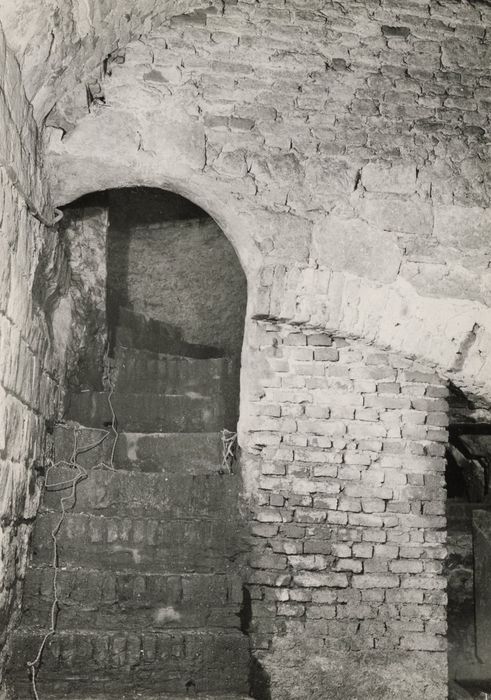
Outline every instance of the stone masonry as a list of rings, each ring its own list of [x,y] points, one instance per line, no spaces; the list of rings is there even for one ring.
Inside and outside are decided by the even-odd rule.
[[[4,658],[7,638],[17,620],[18,603],[27,554],[28,537],[38,504],[40,491],[35,466],[41,466],[45,437],[45,421],[54,417],[61,364],[51,347],[49,318],[44,303],[56,287],[57,272],[51,233],[42,223],[51,216],[46,179],[41,178],[38,130],[28,101],[23,90],[20,69],[14,55],[6,46],[4,35],[0,26],[0,665]]]
[[[484,0],[201,0],[97,2],[90,0],[0,2],[0,303],[0,539],[1,669],[18,617],[29,535],[38,505],[47,434],[77,359],[73,344],[82,338],[83,315],[70,302],[74,249],[80,279],[88,280],[101,311],[100,286],[105,267],[81,237],[66,244],[52,210],[90,192],[123,187],[155,187],[179,193],[209,212],[234,247],[247,278],[248,296],[243,345],[239,427],[244,511],[250,518],[247,624],[254,653],[251,691],[260,699],[297,700],[406,698],[440,700],[446,697],[444,454],[447,437],[446,380],[456,383],[486,417],[491,395],[491,267],[488,153],[491,95],[489,36],[491,5]]]
[[[278,316],[366,339],[432,361],[470,392],[483,393],[490,376],[489,191],[485,164],[489,123],[489,36],[490,7],[488,3],[364,0],[346,3],[275,0],[271,2],[196,3],[194,12],[168,19],[155,16],[153,26],[137,41],[108,56],[105,74],[91,74],[90,81],[98,80],[99,92],[87,110],[84,85],[60,94],[49,121],[47,154],[56,201],[66,203],[87,192],[129,184],[167,187],[197,202],[214,217],[235,247],[248,278],[251,313]],[[264,303],[270,293],[278,292],[279,301],[272,310]],[[287,303],[299,297],[297,307]]]

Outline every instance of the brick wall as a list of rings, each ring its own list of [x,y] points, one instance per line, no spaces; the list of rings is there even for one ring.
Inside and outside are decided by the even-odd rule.
[[[385,672],[394,666],[403,697],[446,697],[446,595],[441,563],[445,556],[445,510],[444,455],[448,424],[445,382],[431,369],[401,355],[375,349],[363,342],[346,340],[323,333],[264,322],[257,325],[253,340],[261,357],[262,376],[249,406],[247,448],[246,468],[254,502],[250,585],[253,645],[281,689],[281,672],[274,672],[285,660],[285,651],[276,651],[285,636],[293,641],[288,653],[304,658],[306,648],[326,659],[337,658],[338,668],[315,687],[334,692],[344,672],[352,671],[353,663],[369,666],[373,659],[387,658]],[[425,672],[414,671],[422,652],[433,655]],[[363,679],[363,671],[356,681],[374,698],[373,678]],[[394,698],[396,690],[389,683],[381,697]],[[351,696],[343,679],[344,698]]]
[[[0,580],[0,668],[6,650],[5,641],[15,620],[27,552],[27,543],[32,521],[37,509],[39,492],[34,465],[43,453],[45,434],[45,420],[54,414],[58,364],[52,352],[49,326],[41,306],[56,286],[56,274],[46,266],[41,276],[37,270],[42,250],[47,262],[55,260],[51,231],[46,229],[39,219],[50,216],[46,182],[40,178],[38,155],[38,132],[32,116],[32,110],[24,94],[19,66],[7,45],[0,26]]]

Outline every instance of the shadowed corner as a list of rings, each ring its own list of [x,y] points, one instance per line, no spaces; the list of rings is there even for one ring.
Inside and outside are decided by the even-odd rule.
[[[271,683],[269,675],[257,658],[252,657],[250,665],[249,679],[251,696],[257,700],[271,700]]]

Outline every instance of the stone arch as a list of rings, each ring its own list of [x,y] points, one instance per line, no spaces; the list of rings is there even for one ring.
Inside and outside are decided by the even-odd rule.
[[[87,180],[81,179],[75,195],[60,197],[55,200],[56,204],[61,207],[74,202],[81,197],[106,190],[130,187],[146,187],[164,190],[181,196],[198,206],[212,218],[233,248],[246,279],[247,293],[242,351],[240,361],[238,440],[240,446],[244,443],[248,423],[241,418],[248,413],[243,409],[249,398],[243,388],[246,383],[254,385],[257,372],[253,369],[257,358],[250,346],[251,318],[258,306],[257,296],[260,291],[258,280],[260,272],[260,253],[250,234],[250,230],[247,220],[242,217],[240,212],[234,211],[234,199],[225,199],[212,190],[204,195],[199,178],[191,181],[166,179],[162,177],[148,175],[139,177],[129,170],[108,173],[104,168],[98,168],[95,174],[89,168],[89,176]],[[65,354],[74,345],[73,351],[76,356],[80,338],[67,340],[66,308],[63,303],[56,308],[54,317],[55,335],[59,346],[65,348]],[[89,178],[93,173],[94,179]]]
[[[260,265],[260,252],[254,243],[241,217],[240,212],[234,211],[234,203],[231,199],[226,201],[208,188],[204,189],[203,185],[207,186],[207,182],[201,183],[199,178],[189,181],[156,174],[132,174],[130,166],[125,170],[108,174],[103,167],[95,169],[89,167],[87,171],[87,178],[80,178],[77,188],[69,193],[59,193],[55,198],[55,206],[63,206],[86,195],[107,190],[129,187],[144,187],[160,189],[182,196],[205,211],[217,224],[234,248],[248,281],[251,285]]]
[[[481,300],[455,291],[424,284],[436,263],[432,259],[414,279],[411,274],[420,265],[407,258],[403,237],[384,220],[386,196],[395,208],[400,195],[402,204],[417,209],[422,203],[427,216],[424,236],[432,236],[428,223],[434,214],[438,219],[437,229],[449,229],[448,217],[466,217],[467,209],[456,206],[449,215],[445,206],[427,201],[418,179],[416,162],[407,160],[366,162],[357,155],[348,164],[315,155],[304,157],[287,148],[265,147],[265,133],[268,137],[277,122],[262,124],[246,118],[201,113],[196,95],[176,79],[170,94],[155,96],[163,83],[156,82],[149,91],[146,84],[147,59],[131,58],[131,52],[141,50],[130,43],[127,48],[128,61],[106,79],[108,106],[100,106],[78,120],[75,128],[64,136],[53,128],[46,155],[55,201],[61,203],[93,188],[90,179],[97,179],[99,189],[136,183],[173,188],[201,204],[213,215],[235,247],[245,269],[251,270],[249,286],[250,314],[283,319],[340,332],[351,337],[363,337],[380,346],[408,353],[432,363],[472,393],[490,394],[490,337],[488,329],[491,311]],[[481,231],[486,216],[477,208],[470,210],[477,231]],[[365,211],[366,203],[359,190],[366,186],[366,192],[376,195],[368,216]],[[298,115],[295,108],[284,124],[294,129]],[[211,70],[207,57],[210,47],[206,44],[204,71]],[[226,88],[218,88],[218,99],[227,100]],[[440,257],[446,255],[445,245],[436,241]],[[392,193],[390,182],[395,178],[399,195]],[[245,98],[244,111],[252,108]]]

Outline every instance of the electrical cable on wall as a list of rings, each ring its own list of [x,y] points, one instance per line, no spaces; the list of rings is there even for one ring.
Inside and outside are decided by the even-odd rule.
[[[109,385],[108,402],[111,413],[111,426],[110,430],[75,426],[71,427],[61,424],[64,428],[73,430],[73,450],[69,460],[61,460],[49,463],[46,471],[44,489],[48,491],[57,491],[70,490],[69,494],[60,499],[61,509],[61,515],[51,533],[53,544],[52,564],[53,572],[53,579],[52,583],[53,597],[50,613],[50,626],[42,640],[36,657],[27,663],[30,675],[31,685],[35,700],[40,700],[37,688],[37,676],[47,642],[56,632],[59,603],[58,574],[60,569],[58,551],[58,534],[68,511],[75,506],[78,484],[89,477],[89,471],[100,469],[107,469],[115,472],[114,457],[119,436],[116,425],[117,421],[112,402],[113,388],[107,366],[107,357],[104,365],[106,365],[105,379]],[[114,439],[111,449],[108,463],[100,462],[88,470],[78,463],[79,455],[87,453],[99,447],[112,433]],[[77,471],[72,479],[49,483],[49,472],[58,467],[68,467]],[[99,440],[86,446],[78,446],[79,434],[84,431],[92,432],[99,429],[103,433]]]

